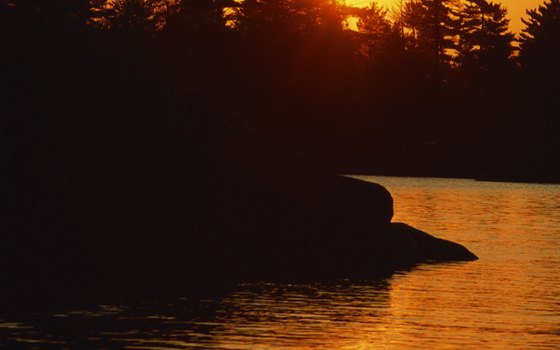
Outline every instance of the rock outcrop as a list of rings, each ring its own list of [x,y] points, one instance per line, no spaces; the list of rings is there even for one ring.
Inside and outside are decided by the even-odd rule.
[[[197,217],[199,227],[204,228],[202,246],[213,253],[205,257],[216,257],[238,278],[260,278],[265,279],[288,278],[344,278],[348,277],[373,278],[390,276],[397,268],[409,267],[422,262],[475,260],[476,256],[461,245],[437,238],[404,224],[390,223],[393,216],[393,200],[390,193],[383,186],[347,177],[318,172],[292,156],[259,140],[246,135],[230,134],[221,136],[228,146],[222,147],[206,158],[215,160],[207,174],[211,172],[212,183],[202,187],[200,201],[207,201],[202,212]],[[203,257],[195,259],[192,264],[200,263],[216,267],[214,258],[207,260]]]
[[[287,154],[282,148],[253,135],[226,128],[202,128],[185,135],[186,141],[154,135],[149,130],[129,138],[118,134],[90,149],[88,138],[49,148],[35,148],[26,155],[26,162],[13,164],[14,180],[7,199],[11,204],[1,259],[6,287],[2,292],[29,300],[38,300],[46,296],[115,294],[117,290],[138,293],[151,288],[158,290],[190,289],[222,281],[237,281],[241,279],[286,279],[381,278],[389,276],[397,269],[428,261],[471,260],[477,258],[461,245],[438,239],[405,225],[392,223],[393,205],[390,193],[382,186],[319,171],[302,157]]]

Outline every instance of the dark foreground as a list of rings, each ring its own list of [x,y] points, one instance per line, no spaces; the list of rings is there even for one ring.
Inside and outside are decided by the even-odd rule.
[[[425,264],[396,272],[392,277],[378,281],[373,279],[353,280],[283,282],[265,281],[242,283],[227,289],[215,289],[198,296],[185,294],[178,297],[155,296],[141,301],[126,299],[121,302],[79,307],[29,315],[2,316],[0,324],[0,349],[39,349],[120,349],[133,347],[177,349],[271,348],[300,349],[304,347],[335,349],[345,348],[432,349],[458,348],[467,349],[557,349],[559,318],[556,305],[559,300],[560,277],[557,272],[560,255],[558,236],[559,211],[555,211],[560,186],[480,182],[454,179],[363,177],[369,181],[376,181],[390,190],[395,202],[395,221],[408,222],[431,233],[439,233],[456,242],[463,242],[480,257],[480,261]]]
[[[160,293],[181,294],[226,287],[242,280],[330,280],[340,278],[383,278],[391,275],[396,269],[410,267],[422,262],[475,260],[476,256],[458,244],[438,239],[404,224],[391,223],[393,211],[391,194],[381,186],[322,172],[257,136],[226,128],[212,127],[213,141],[206,140],[209,130],[192,130],[188,149],[178,147],[171,139],[140,140],[142,132],[138,131],[126,140],[110,140],[85,151],[86,141],[75,142],[81,149],[54,139],[49,147],[32,149],[14,168],[14,184],[7,196],[11,203],[1,255],[4,284],[2,303],[20,311],[22,306],[33,308],[58,304],[131,298]]]

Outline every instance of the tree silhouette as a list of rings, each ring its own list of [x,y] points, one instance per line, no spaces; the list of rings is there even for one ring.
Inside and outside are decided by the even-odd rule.
[[[514,34],[509,31],[509,19],[506,18],[507,13],[507,9],[499,4],[483,0],[466,0],[464,6],[460,12],[461,22],[458,52],[457,60],[463,69],[470,73],[480,73],[498,72],[512,65],[510,58],[513,52],[512,42],[514,39]]]
[[[558,44],[560,41],[560,0],[547,0],[536,9],[526,11],[528,18],[522,20],[526,26],[520,35],[521,56],[520,56],[523,68],[532,72],[532,74],[537,74],[542,77],[547,76],[552,82],[560,76],[560,50],[558,50]]]
[[[559,0],[547,0],[538,9],[527,11],[526,28],[521,35],[520,65],[512,65],[512,35],[507,28],[506,8],[489,0],[403,0],[397,3],[398,13],[390,14],[376,4],[364,9],[354,8],[330,0],[0,0],[0,23],[3,42],[3,85],[13,92],[14,110],[26,105],[28,87],[42,87],[34,90],[41,103],[28,103],[39,110],[45,102],[60,101],[57,96],[73,96],[73,102],[61,102],[50,110],[113,109],[139,99],[133,91],[155,89],[162,92],[153,98],[175,114],[185,116],[194,124],[212,120],[240,120],[239,124],[273,135],[283,141],[291,134],[290,147],[311,150],[324,159],[337,152],[351,154],[351,147],[362,150],[361,161],[365,165],[373,152],[381,153],[403,142],[441,142],[443,154],[461,139],[465,146],[485,132],[488,140],[480,149],[492,147],[496,135],[514,134],[520,124],[530,125],[524,115],[551,115],[558,94],[554,84],[558,78]],[[357,20],[357,30],[351,30],[346,23],[350,17]],[[76,29],[86,21],[90,26],[105,30]],[[125,96],[122,101],[105,95]]]
[[[422,12],[423,12],[422,5],[419,0],[411,0],[403,4],[400,14],[401,20],[404,27],[410,31],[409,39],[410,39],[406,46],[409,48],[415,50],[417,45],[417,40],[416,40]],[[403,38],[405,35],[403,33]]]
[[[370,59],[382,53],[386,40],[393,32],[391,24],[387,17],[387,10],[381,8],[373,2],[372,2],[371,6],[360,11],[357,26],[359,32],[363,34],[362,37],[367,51],[367,55]]]
[[[225,29],[228,18],[226,13],[226,9],[233,9],[239,5],[233,0],[181,0],[170,6],[172,9],[168,17],[167,24],[170,30],[174,30],[185,31],[191,34],[206,35],[223,31]]]
[[[111,30],[117,32],[129,34],[149,34],[153,32],[163,25],[163,16],[165,9],[165,4],[163,0],[91,0],[91,10],[93,14],[90,23],[97,27]]]
[[[457,3],[452,0],[413,0],[405,6],[403,15],[405,24],[410,28],[413,34],[413,50],[426,57],[431,61],[432,68],[430,73],[436,84],[440,83],[442,66],[444,66],[451,62],[451,50],[456,49],[456,44],[454,38],[458,33]]]
[[[560,51],[557,46],[560,41],[560,0],[548,0],[535,9],[527,10],[528,19],[522,19],[526,26],[520,35],[520,59],[523,76],[523,85],[522,89],[523,97],[527,102],[527,116],[524,120],[525,124],[531,126],[525,132],[531,134],[526,138],[532,141],[531,147],[535,157],[551,157],[547,161],[558,166],[555,152],[560,146],[558,135],[560,128],[558,116],[560,112],[560,97],[557,85],[560,75]]]

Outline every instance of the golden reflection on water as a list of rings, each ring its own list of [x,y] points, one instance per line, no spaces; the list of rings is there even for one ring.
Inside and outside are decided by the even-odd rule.
[[[237,311],[222,318],[228,329],[214,338],[217,346],[233,345],[231,335],[235,335],[235,342],[241,348],[249,343],[265,348],[402,349],[557,349],[560,342],[560,277],[557,271],[560,259],[560,186],[490,183],[465,180],[375,178],[365,177],[388,187],[395,199],[395,221],[404,221],[438,236],[460,242],[474,251],[481,259],[475,262],[419,266],[411,272],[399,273],[382,285],[336,287],[329,289],[324,286],[302,286],[286,292],[281,286],[269,286],[255,295],[247,292],[232,295],[224,302]],[[302,292],[307,288],[323,290],[322,298],[311,292]]]
[[[313,284],[297,285],[266,283],[243,284],[222,297],[205,300],[178,299],[173,302],[136,305],[101,306],[95,310],[83,310],[54,315],[42,325],[0,321],[0,334],[19,346],[26,342],[81,348],[85,341],[87,348],[108,348],[141,349],[467,349],[559,349],[560,335],[560,186],[489,183],[466,180],[360,177],[386,185],[395,199],[395,221],[403,221],[435,235],[464,244],[481,258],[476,262],[421,265],[411,271],[403,271],[384,281],[341,281],[337,284]],[[88,329],[86,339],[79,343],[55,332],[71,328]]]
[[[257,348],[266,346],[297,348],[354,348],[372,343],[373,338],[384,331],[385,323],[380,321],[388,315],[389,292],[387,283],[378,283],[371,285],[340,285],[336,286],[314,285],[296,285],[290,286],[270,284],[261,285],[257,293],[253,289],[256,285],[244,285],[244,292],[234,293],[223,302],[224,308],[230,311],[220,315],[225,327],[224,331],[217,335],[214,340],[215,346],[232,348],[235,344],[241,348],[249,343]]]

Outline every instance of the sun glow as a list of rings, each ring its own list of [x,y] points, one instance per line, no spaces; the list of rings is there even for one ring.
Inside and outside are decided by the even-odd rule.
[[[368,7],[372,4],[372,0],[346,0],[345,3],[350,6],[359,7]],[[397,4],[399,0],[377,0],[376,3],[377,4],[388,9],[390,9]]]
[[[371,6],[372,2],[374,2],[378,5],[390,11],[394,9],[392,8],[397,4],[399,0],[342,0],[341,2],[349,6],[358,7],[362,7],[362,8]],[[356,17],[349,17],[346,21],[349,29],[354,30],[358,30],[357,26],[358,18]]]
[[[494,0],[493,2],[500,3],[508,9],[508,18],[510,18],[510,27],[513,32],[519,33],[525,26],[521,21],[521,17],[525,17],[525,10],[529,9],[533,9],[543,2],[543,0]],[[399,4],[399,0],[373,0],[379,5],[389,10],[391,10]],[[367,7],[371,4],[372,0],[345,0],[345,3],[350,6],[361,7]]]

